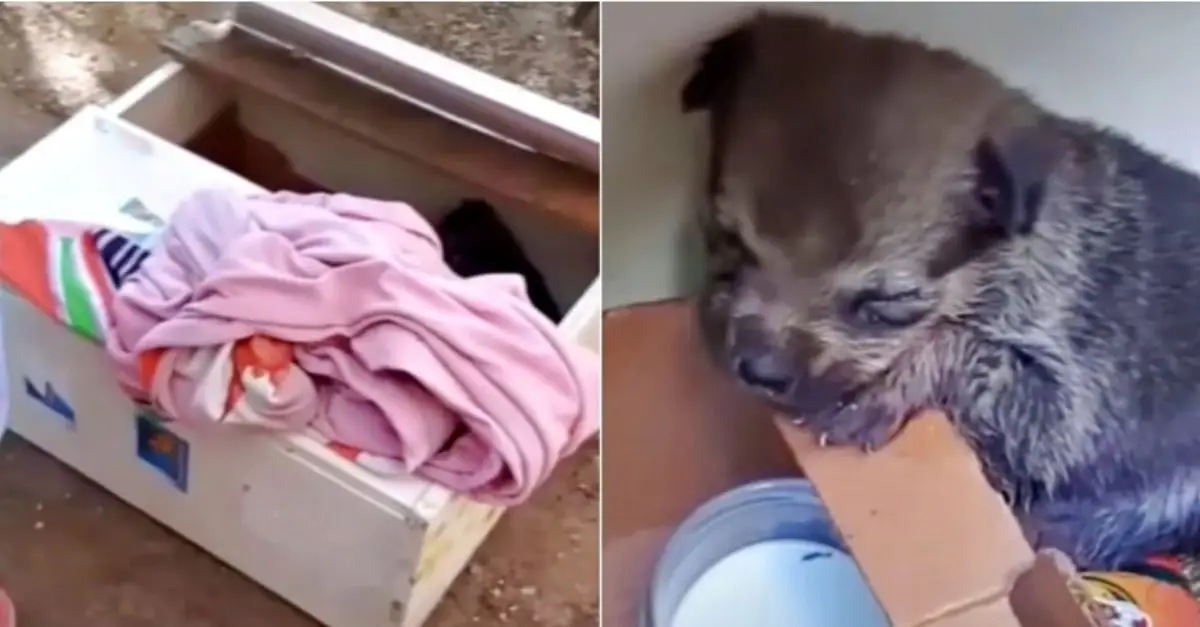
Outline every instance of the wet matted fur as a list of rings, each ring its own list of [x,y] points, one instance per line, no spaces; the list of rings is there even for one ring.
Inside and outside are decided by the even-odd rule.
[[[995,487],[1007,496],[1041,544],[1062,548],[1084,568],[1107,568],[1157,552],[1200,549],[1200,179],[1111,130],[1056,115],[963,56],[895,36],[862,34],[807,16],[762,14],[711,44],[681,95],[683,110],[708,112],[712,137],[708,206],[701,212],[710,268],[699,311],[712,354],[733,374],[836,444],[880,446],[919,408],[945,408],[974,447]]]

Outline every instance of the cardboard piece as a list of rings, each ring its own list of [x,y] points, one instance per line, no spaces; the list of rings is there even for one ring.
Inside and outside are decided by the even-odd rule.
[[[611,310],[604,320],[604,411],[603,601],[605,627],[636,627],[652,567],[674,526],[704,500],[737,485],[760,478],[804,474],[814,483],[894,627],[1091,627],[1053,560],[1035,555],[1001,498],[989,488],[972,453],[941,415],[925,416],[913,421],[893,443],[870,456],[853,449],[819,447],[808,432],[770,418],[770,411],[737,389],[712,367],[698,340],[692,303],[678,300]]]
[[[741,393],[714,369],[695,338],[695,323],[690,308],[677,301],[619,309],[606,314],[603,324],[603,497],[602,512],[603,544],[603,627],[636,627],[651,570],[667,537],[679,521],[708,498],[750,480],[799,474],[771,421],[769,410]]]

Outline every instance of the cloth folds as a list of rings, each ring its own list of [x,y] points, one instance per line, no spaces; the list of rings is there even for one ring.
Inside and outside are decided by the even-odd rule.
[[[547,478],[554,465],[598,430],[598,366],[596,356],[568,339],[530,304],[519,275],[458,276],[446,266],[435,230],[410,206],[343,195],[278,193],[247,197],[205,190],[184,201],[144,254],[133,238],[116,242],[113,233],[86,229],[67,238],[81,253],[77,265],[97,282],[81,292],[90,308],[74,307],[54,289],[53,269],[42,271],[48,286],[21,274],[0,277],[46,313],[105,344],[122,386],[170,419],[294,430],[310,427],[340,453],[380,473],[410,472],[489,503],[510,504],[522,501]],[[57,262],[54,251],[57,234],[42,224],[23,223],[0,228],[0,244],[28,246],[50,233],[41,258]]]

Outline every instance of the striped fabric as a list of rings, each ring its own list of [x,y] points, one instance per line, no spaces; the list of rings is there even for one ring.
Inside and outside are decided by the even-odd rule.
[[[101,228],[91,231],[95,246],[101,258],[102,264],[109,277],[110,281],[118,288],[134,273],[139,269],[141,265],[151,252],[143,245],[141,238]]]
[[[77,333],[95,341],[103,341],[114,293],[140,266],[149,255],[142,238],[101,228],[83,228],[73,225],[28,220],[13,224],[0,224],[0,279],[7,289]]]

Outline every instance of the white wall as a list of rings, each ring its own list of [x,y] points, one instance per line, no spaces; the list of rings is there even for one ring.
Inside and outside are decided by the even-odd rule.
[[[897,30],[938,45],[955,47],[1036,96],[1046,106],[1066,115],[1088,117],[1131,133],[1149,146],[1200,172],[1200,4],[1190,3],[824,3],[771,3],[775,6],[817,12],[860,28]],[[678,111],[678,91],[688,75],[700,46],[756,7],[752,4],[710,3],[621,3],[603,4],[603,108],[603,274],[605,307],[674,296],[691,291],[697,275],[696,245],[690,222],[703,162],[703,122],[698,115],[686,120]]]

